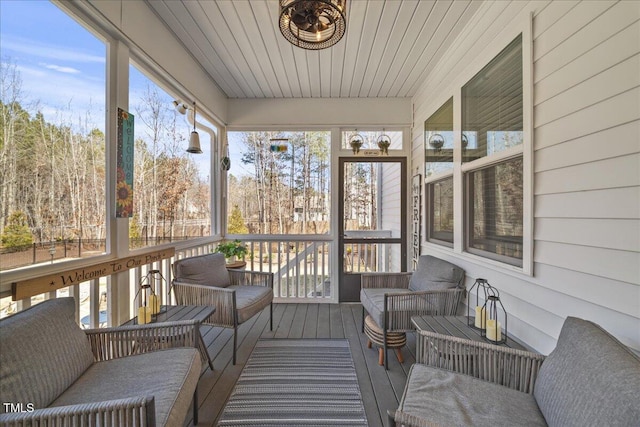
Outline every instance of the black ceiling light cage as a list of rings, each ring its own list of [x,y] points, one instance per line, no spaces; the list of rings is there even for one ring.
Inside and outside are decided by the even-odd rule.
[[[346,0],[279,0],[280,10],[279,27],[284,37],[295,46],[310,50],[318,50],[330,47],[337,43],[343,36],[346,30]]]

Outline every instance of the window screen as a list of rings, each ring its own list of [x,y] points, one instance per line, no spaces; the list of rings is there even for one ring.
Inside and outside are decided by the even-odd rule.
[[[479,254],[518,266],[522,266],[523,240],[523,157],[516,157],[466,174],[466,185],[468,209],[467,222],[467,248],[470,252]]]
[[[453,246],[453,223],[454,219],[453,210],[453,176],[445,179],[427,184],[428,200],[429,205],[428,218],[428,240],[447,245],[448,246]]]

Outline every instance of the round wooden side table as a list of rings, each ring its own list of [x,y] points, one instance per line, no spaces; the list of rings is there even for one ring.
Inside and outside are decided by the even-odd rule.
[[[384,364],[384,352],[383,348],[384,344],[384,338],[382,329],[378,326],[371,316],[367,315],[365,319],[365,326],[364,328],[365,334],[368,338],[368,348],[372,348],[372,343],[379,347],[379,358],[378,362],[380,366]],[[406,332],[387,332],[387,347],[391,349],[395,349],[396,354],[399,362],[402,363],[404,362],[400,348],[406,345]]]

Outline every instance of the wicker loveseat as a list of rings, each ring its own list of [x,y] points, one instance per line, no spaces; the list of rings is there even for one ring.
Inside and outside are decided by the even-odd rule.
[[[568,316],[563,326],[556,347],[549,356],[423,331],[417,331],[417,363],[412,366],[398,410],[390,416],[390,425],[408,426],[555,426],[559,427],[586,426],[630,427],[640,425],[640,358],[600,327],[592,322]]]
[[[75,303],[73,298],[61,298],[46,301],[2,320],[0,324],[0,395],[4,404],[0,410],[0,426],[45,425],[49,426],[84,425],[119,426],[127,425],[144,426],[172,426],[183,425],[196,389],[202,366],[197,347],[198,328],[196,321],[188,321],[91,330],[82,330],[75,321]],[[194,422],[197,423],[197,406],[194,404]]]

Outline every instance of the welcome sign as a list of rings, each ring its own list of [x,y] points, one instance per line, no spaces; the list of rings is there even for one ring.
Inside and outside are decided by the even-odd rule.
[[[169,248],[161,250],[124,258],[117,259],[94,265],[65,271],[50,275],[13,283],[12,284],[12,300],[15,301],[30,297],[62,288],[77,285],[83,282],[118,273],[134,268],[169,258],[175,255],[175,248]]]

